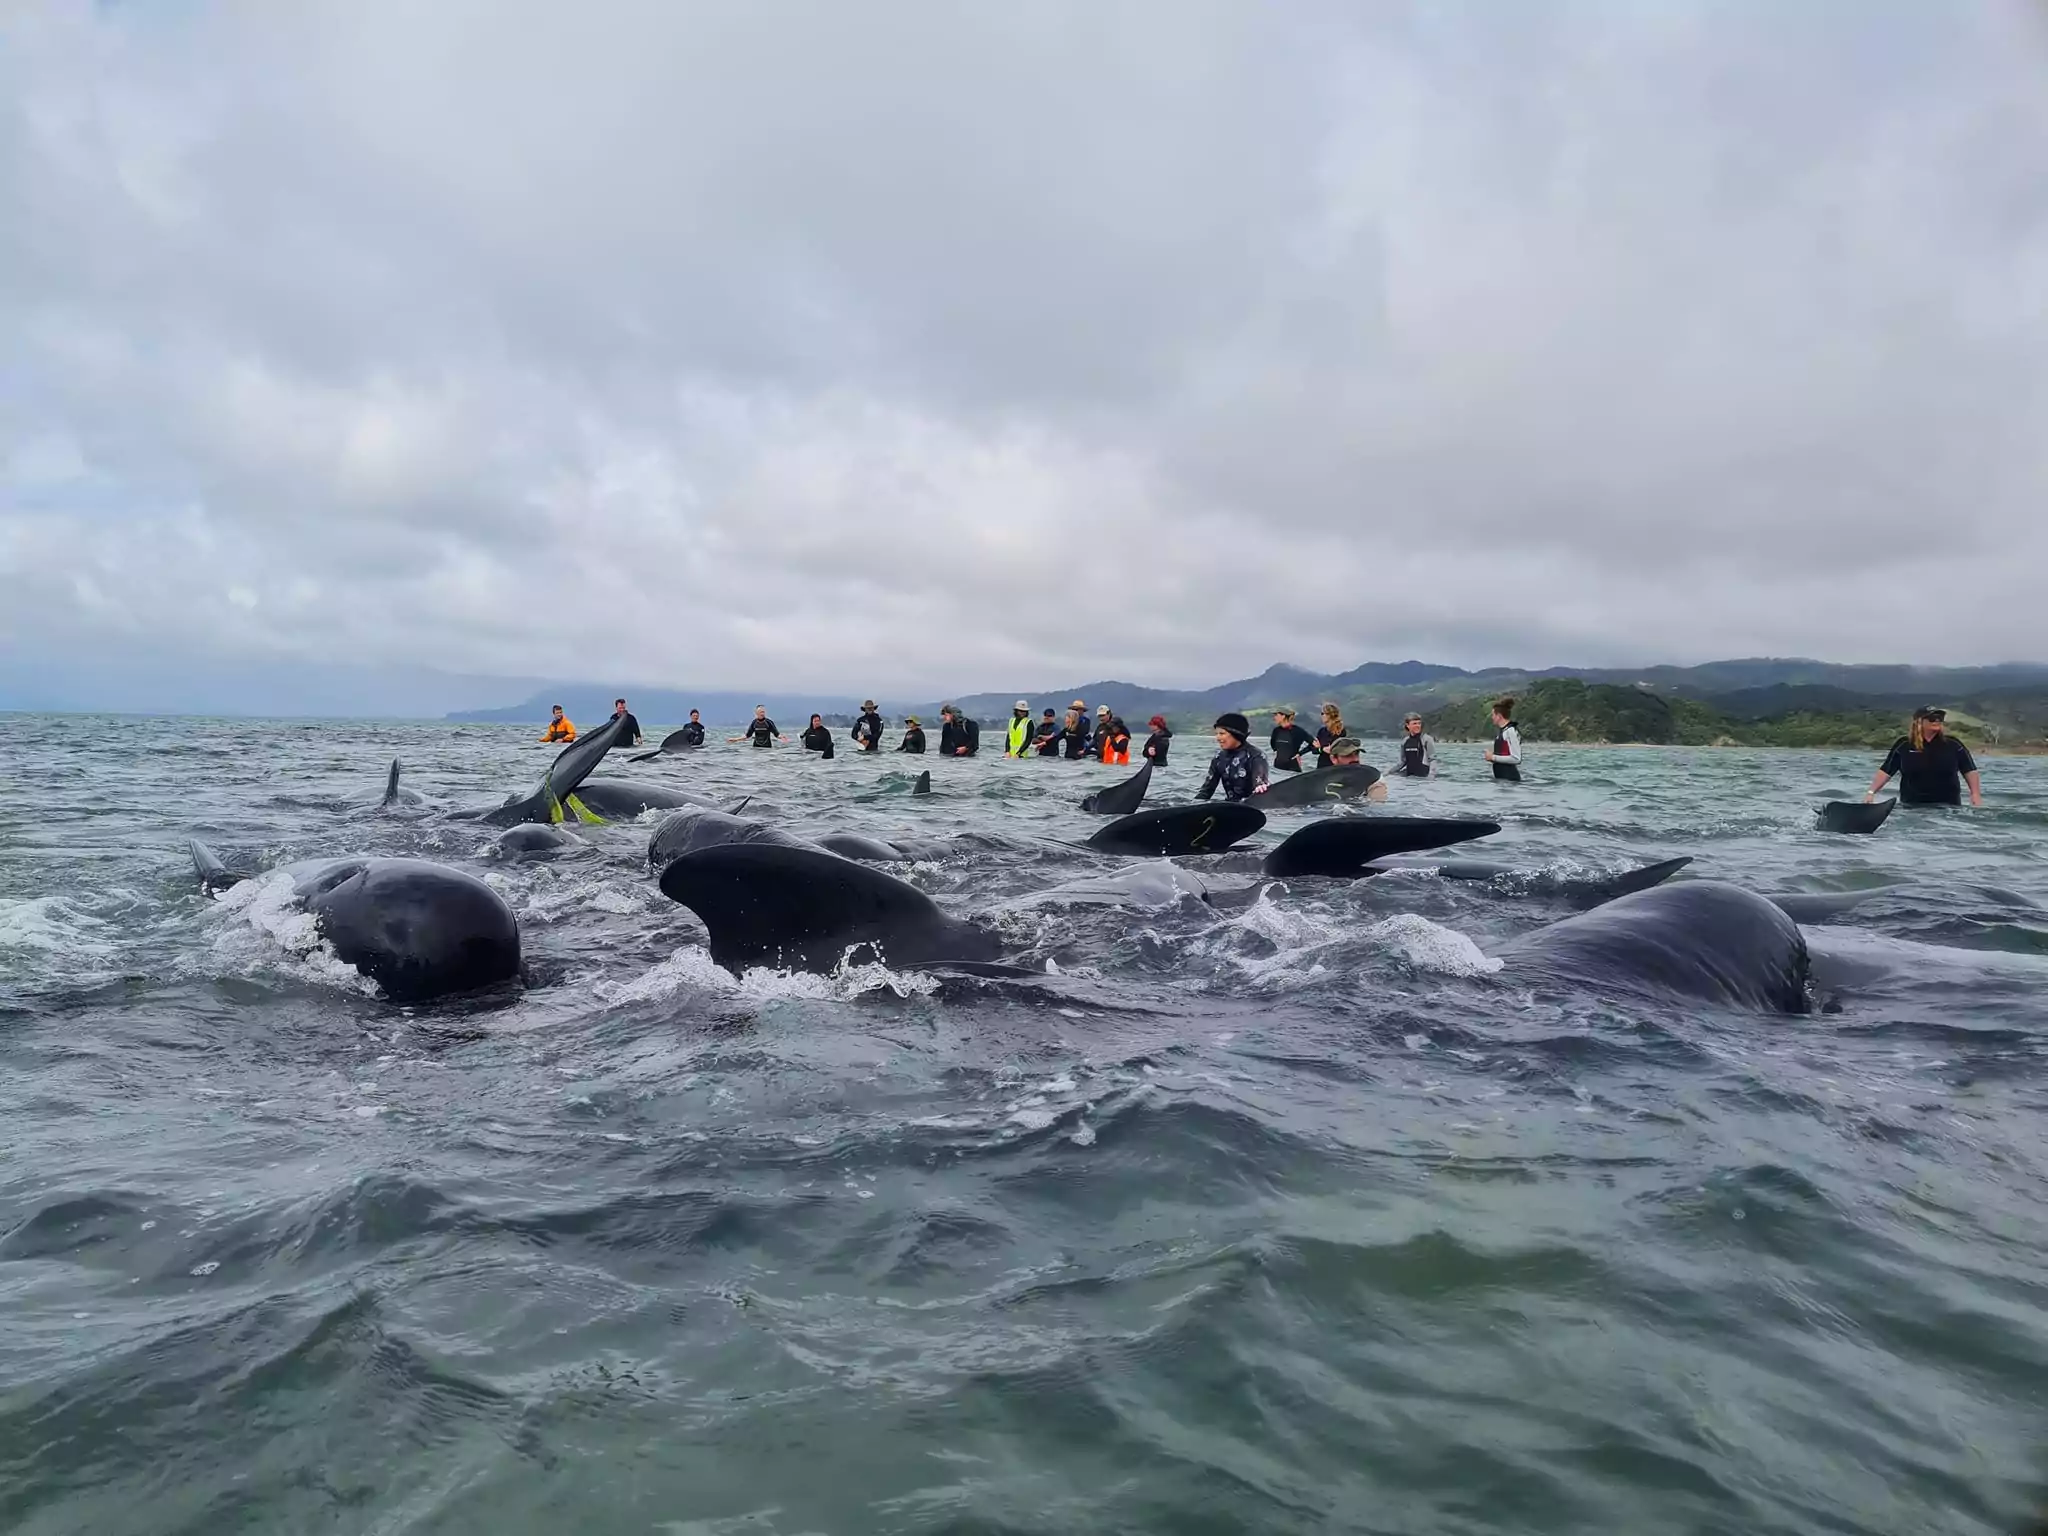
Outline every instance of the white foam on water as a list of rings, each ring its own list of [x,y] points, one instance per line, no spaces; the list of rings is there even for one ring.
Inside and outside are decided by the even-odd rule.
[[[1362,935],[1397,951],[1419,969],[1456,976],[1491,975],[1503,969],[1504,960],[1486,955],[1470,937],[1416,914],[1398,914],[1376,924]]]
[[[236,973],[278,966],[300,979],[376,996],[376,983],[342,960],[320,934],[316,919],[297,902],[294,877],[282,869],[238,883],[223,894],[208,915],[221,926],[210,947],[215,960]]]
[[[107,924],[83,909],[69,897],[49,896],[23,899],[0,899],[0,949],[34,950],[39,952],[85,957],[103,957],[112,954],[113,946],[105,936]]]
[[[623,982],[596,982],[592,990],[603,1001],[618,1003],[657,1001],[688,991],[707,992],[742,1001],[760,1003],[781,1000],[845,1001],[886,989],[899,997],[928,996],[937,993],[941,981],[931,974],[896,972],[877,962],[849,963],[845,960],[827,974],[762,967],[749,969],[738,978],[714,962],[706,949],[686,946],[639,976]]]

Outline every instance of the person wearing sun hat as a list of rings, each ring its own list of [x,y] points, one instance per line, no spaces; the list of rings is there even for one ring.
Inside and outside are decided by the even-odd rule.
[[[884,722],[873,699],[866,699],[862,705],[862,712],[857,718],[852,731],[852,738],[858,750],[869,752],[879,752]]]
[[[1892,776],[1899,776],[1898,799],[1901,805],[1961,805],[1963,784],[1967,783],[1971,806],[1983,806],[1980,775],[1970,751],[1962,741],[1945,733],[1946,710],[1933,704],[1917,708],[1909,724],[1909,732],[1894,743],[1863,798],[1869,804]]]
[[[922,729],[919,717],[910,714],[905,720],[906,730],[897,750],[901,753],[923,754],[927,751],[925,734]]]
[[[1019,698],[1013,706],[1013,716],[1007,727],[1005,756],[1012,759],[1020,759],[1030,754],[1034,739],[1029,700]]]
[[[1269,765],[1263,753],[1248,743],[1250,725],[1242,713],[1230,712],[1217,717],[1213,730],[1220,749],[1212,760],[1207,778],[1197,793],[1197,799],[1208,800],[1220,786],[1228,801],[1241,801],[1266,792],[1269,782]]]

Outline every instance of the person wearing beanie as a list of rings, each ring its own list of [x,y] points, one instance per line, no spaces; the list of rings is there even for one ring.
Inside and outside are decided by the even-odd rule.
[[[1173,734],[1163,716],[1155,714],[1148,723],[1150,734],[1142,750],[1143,758],[1156,767],[1166,766]]]
[[[1241,801],[1266,792],[1269,781],[1269,767],[1264,754],[1248,743],[1250,725],[1242,714],[1231,712],[1219,716],[1214,725],[1215,738],[1220,749],[1212,760],[1207,778],[1197,793],[1197,799],[1208,800],[1220,786],[1229,801]]]
[[[925,734],[922,729],[919,717],[910,714],[905,721],[906,729],[897,751],[901,753],[923,754],[927,750]]]

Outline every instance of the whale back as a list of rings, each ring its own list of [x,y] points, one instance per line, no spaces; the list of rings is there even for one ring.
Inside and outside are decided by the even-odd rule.
[[[703,848],[669,863],[659,879],[663,893],[695,913],[708,929],[713,962],[737,973],[756,965],[829,972],[844,959],[878,958],[895,967],[941,961],[995,960],[1001,947],[994,935],[945,915],[922,891],[887,873],[815,848],[746,843]]]
[[[1499,832],[1500,823],[1475,819],[1427,818],[1369,815],[1346,815],[1314,821],[1296,831],[1264,858],[1263,872],[1274,877],[1319,876],[1349,877],[1361,875],[1370,860],[1454,845]]]
[[[1808,1012],[1810,963],[1806,944],[1794,919],[1769,899],[1724,882],[1701,880],[1658,886],[1627,895],[1532,933],[1506,952],[1517,970],[1585,986],[1604,993],[1621,990],[1680,996],[1759,1010],[1792,1013]]]
[[[1226,801],[1218,803],[1202,802],[1135,812],[1104,826],[1086,840],[1088,846],[1111,852],[1163,856],[1220,853],[1264,827],[1264,812],[1247,803]]]

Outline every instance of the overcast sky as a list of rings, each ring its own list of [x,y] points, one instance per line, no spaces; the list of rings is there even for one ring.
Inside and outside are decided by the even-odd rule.
[[[923,694],[1113,677],[1197,685],[1290,662],[1612,663],[1762,654],[1947,662],[2048,658],[2048,24],[2036,6],[1896,0],[1327,3],[1200,0],[860,0],[16,1],[0,14],[0,637],[17,668],[253,670],[324,666]]]

